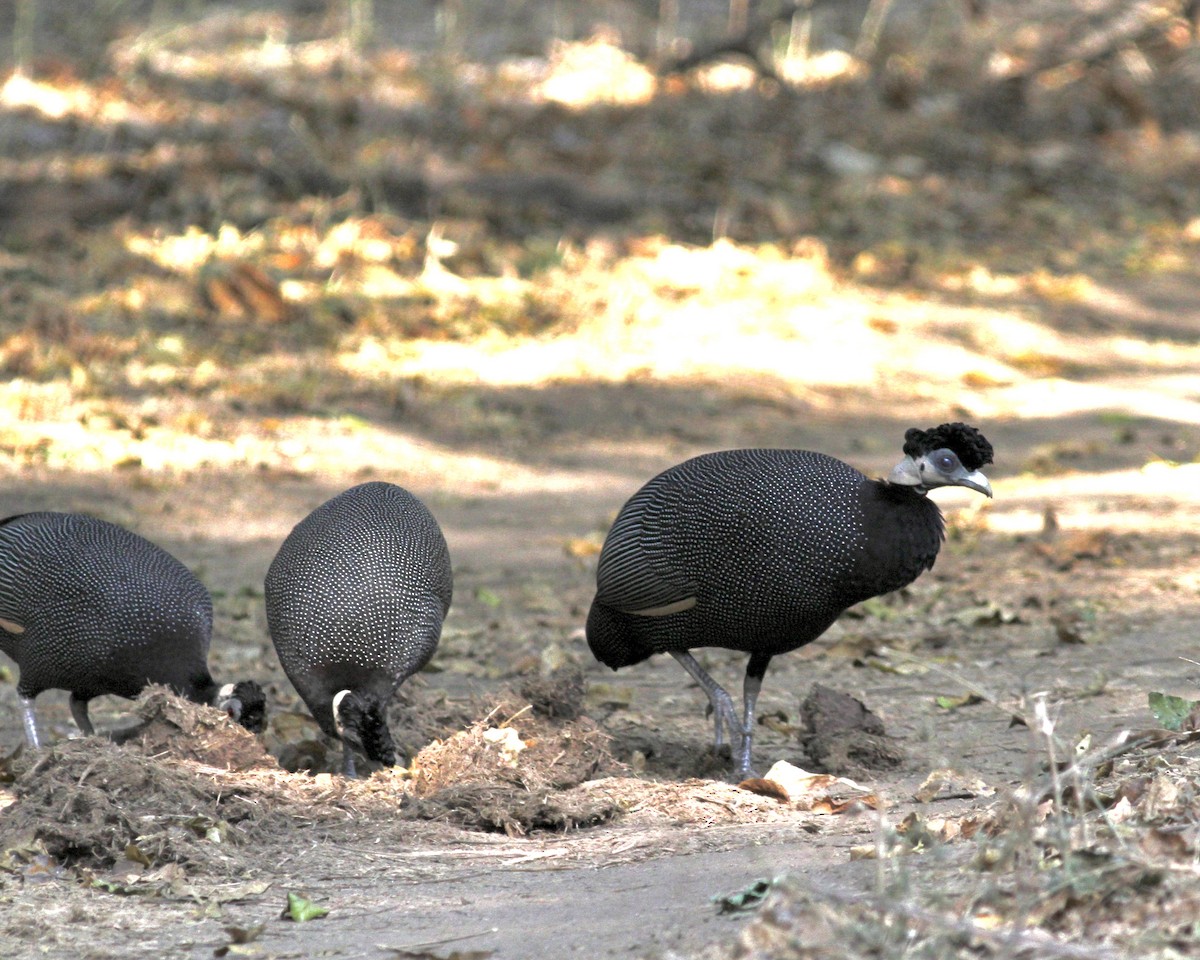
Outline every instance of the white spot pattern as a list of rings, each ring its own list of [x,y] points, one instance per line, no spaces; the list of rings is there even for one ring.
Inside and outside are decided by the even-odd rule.
[[[134,698],[148,682],[165,683],[184,693],[198,693],[197,684],[210,681],[206,664],[212,629],[212,604],[207,590],[182,563],[158,546],[115,524],[79,514],[40,512],[10,517],[0,523],[0,619],[24,626],[23,633],[0,632],[0,648],[17,662],[20,671],[19,692],[30,699],[45,689],[67,689],[83,700],[106,693]]]
[[[452,575],[448,549],[436,520],[420,500],[397,485],[372,481],[349,489],[314,510],[291,531],[274,559],[266,576],[265,597],[271,636],[285,672],[326,732],[334,735],[332,696],[343,689],[372,692],[385,702],[396,686],[426,663],[435,650],[452,597]]]
[[[638,491],[619,513],[602,549],[597,572],[598,587],[588,637],[596,656],[611,666],[643,658],[653,652],[715,646],[775,655],[815,639],[848,605],[904,585],[933,563],[942,537],[940,511],[927,498],[873,481],[840,460],[810,450],[729,450],[696,457],[665,471]],[[621,616],[668,606],[696,596],[695,607],[664,617]]]

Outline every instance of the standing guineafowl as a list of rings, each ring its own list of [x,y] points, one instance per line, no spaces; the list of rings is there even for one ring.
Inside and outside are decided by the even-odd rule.
[[[345,775],[355,776],[353,748],[361,749],[369,759],[392,766],[397,759],[386,717],[387,706],[396,688],[428,662],[437,645],[452,596],[452,571],[446,542],[436,520],[420,500],[397,485],[371,481],[345,491],[314,510],[290,532],[269,568],[264,587],[270,633],[284,670],[326,734],[342,741]]]
[[[254,733],[265,724],[265,695],[254,680],[217,687],[206,666],[212,631],[212,604],[208,591],[182,563],[158,546],[115,524],[75,513],[37,512],[0,519],[0,649],[16,662],[21,673],[18,688],[27,742],[40,746],[33,700],[46,689],[68,689],[72,716],[82,732],[93,735],[87,703],[105,693],[134,699],[147,684],[162,683],[193,701],[220,707]]]
[[[845,463],[820,453],[798,450],[736,450],[702,455],[671,468],[650,481],[624,505],[606,539],[598,561],[597,592],[587,619],[587,640],[595,657],[614,670],[665,652],[671,654],[707,693],[714,711],[717,748],[727,730],[734,742],[735,776],[748,775],[755,704],[770,658],[816,640],[850,605],[907,585],[934,563],[944,535],[941,512],[925,495],[936,486],[959,485],[991,496],[990,483],[978,470],[992,460],[993,448],[976,428],[953,422],[925,431],[913,428],[905,432],[904,459],[885,480],[872,480]],[[729,694],[710,677],[688,651],[709,645],[750,653],[744,684],[744,708],[740,722]]]

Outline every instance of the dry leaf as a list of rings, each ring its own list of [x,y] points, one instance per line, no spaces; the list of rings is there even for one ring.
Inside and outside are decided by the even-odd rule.
[[[739,784],[740,788],[766,796],[771,796],[805,809],[820,813],[842,813],[859,802],[872,807],[878,806],[878,798],[850,779],[808,772],[785,761],[777,761],[764,777],[746,780]]]
[[[569,538],[564,545],[565,552],[570,556],[577,558],[584,558],[598,555],[602,548],[602,542],[590,537]]]
[[[928,803],[934,800],[959,799],[968,799],[980,796],[992,796],[996,791],[978,778],[964,775],[950,769],[943,768],[932,771],[913,795],[913,799],[919,803]]]
[[[780,784],[766,778],[748,778],[738,784],[739,788],[760,795],[774,798],[784,802],[789,802],[790,798],[788,793]]]

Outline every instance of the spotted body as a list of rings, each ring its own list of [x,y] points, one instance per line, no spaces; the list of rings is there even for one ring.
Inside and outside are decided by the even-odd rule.
[[[26,735],[36,746],[37,734],[31,701],[46,689],[70,690],[72,711],[85,734],[93,732],[86,711],[88,700],[105,693],[134,699],[148,683],[162,683],[195,702],[216,703],[220,695],[207,667],[213,620],[210,593],[182,563],[158,546],[118,525],[80,514],[40,512],[14,516],[0,521],[0,648],[17,663],[20,671],[18,693],[26,710]]]
[[[704,455],[674,466],[646,484],[622,509],[608,536],[598,565],[596,597],[588,621],[588,640],[596,657],[614,670],[662,652],[712,646],[776,655],[792,650],[818,637],[846,607],[867,598],[905,586],[933,564],[942,539],[942,517],[935,504],[909,489],[879,486],[847,463],[809,450],[730,450]],[[886,540],[904,542],[904,549],[879,551],[872,546]]]
[[[597,590],[587,620],[587,641],[597,659],[616,670],[660,653],[672,654],[708,694],[714,707],[718,747],[726,729],[741,738],[735,758],[739,775],[748,772],[754,702],[771,658],[814,641],[852,604],[905,586],[934,565],[944,535],[941,512],[925,494],[934,486],[965,485],[991,496],[990,485],[977,468],[991,461],[991,446],[974,428],[961,424],[945,424],[930,431],[908,430],[904,449],[906,457],[888,480],[871,479],[841,460],[813,451],[773,449],[732,450],[699,456],[664,471],[641,488],[622,508],[607,537],[598,561]],[[718,647],[749,652],[742,719],[737,721],[729,696],[687,652],[698,647]]]
[[[284,670],[322,729],[329,735],[347,742],[347,772],[354,770],[348,742],[362,748],[370,758],[390,764],[396,761],[386,722],[386,706],[397,686],[427,663],[435,650],[452,598],[452,575],[447,543],[434,517],[419,499],[397,485],[372,481],[349,489],[314,510],[292,530],[273,559],[264,586],[270,633]]]

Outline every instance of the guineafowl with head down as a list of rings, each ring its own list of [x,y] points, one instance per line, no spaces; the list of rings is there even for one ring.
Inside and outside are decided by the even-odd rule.
[[[37,511],[0,520],[0,649],[17,663],[20,673],[18,688],[27,742],[36,748],[40,741],[33,700],[46,689],[68,689],[72,715],[83,734],[94,734],[87,708],[90,700],[105,693],[134,699],[147,684],[162,683],[195,702],[218,706],[254,733],[265,726],[265,696],[256,681],[216,686],[207,665],[212,629],[212,603],[208,591],[186,567],[163,549],[122,527],[86,515]]]
[[[324,732],[343,743],[343,768],[346,776],[355,776],[354,749],[387,766],[396,764],[395,746],[386,719],[387,706],[400,684],[430,661],[452,600],[452,573],[447,545],[438,523],[421,501],[398,485],[372,481],[349,489],[314,510],[291,531],[271,564],[264,585],[270,633],[284,670]]]
[[[665,652],[671,654],[705,691],[713,706],[717,748],[729,734],[737,778],[749,774],[755,703],[771,658],[816,640],[851,604],[907,586],[935,562],[944,534],[942,514],[926,493],[938,486],[962,486],[992,497],[991,485],[979,469],[992,461],[993,449],[978,429],[951,422],[929,430],[910,429],[905,433],[904,457],[886,480],[872,479],[840,460],[812,451],[770,449],[726,451],[702,455],[668,469],[641,488],[621,509],[604,543],[598,563],[597,591],[587,619],[587,640],[595,657],[614,670]],[[740,719],[727,692],[700,666],[689,650],[710,645],[749,653]]]

